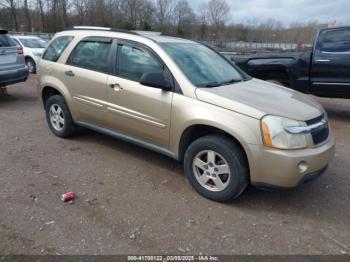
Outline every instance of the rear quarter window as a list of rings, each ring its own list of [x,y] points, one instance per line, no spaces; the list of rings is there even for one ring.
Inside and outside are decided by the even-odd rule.
[[[47,48],[42,58],[45,60],[56,62],[69,44],[73,39],[73,37],[71,36],[61,36],[63,37],[58,37],[51,42]]]
[[[0,34],[0,47],[11,47],[16,46],[15,42],[6,34]]]

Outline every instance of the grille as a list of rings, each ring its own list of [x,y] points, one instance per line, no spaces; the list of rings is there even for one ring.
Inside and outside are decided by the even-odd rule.
[[[328,125],[323,128],[323,129],[312,132],[312,138],[315,145],[318,145],[322,143],[328,139],[330,131],[329,128],[329,126]],[[312,125],[320,122],[325,118],[328,120],[326,115],[324,114],[314,119],[307,121],[306,120],[307,125]]]

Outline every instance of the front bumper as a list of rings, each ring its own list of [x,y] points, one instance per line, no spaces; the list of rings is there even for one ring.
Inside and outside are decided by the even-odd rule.
[[[27,66],[23,66],[23,67],[13,69],[3,70],[0,71],[0,87],[6,86],[12,84],[23,82],[28,78],[28,68]]]
[[[269,187],[286,188],[292,188],[312,180],[316,178],[326,171],[328,165],[334,157],[335,151],[335,139],[331,133],[326,143],[318,147],[299,150],[279,150],[267,148],[263,146],[251,146],[254,161],[250,162],[251,168],[251,184],[260,187],[265,187],[268,185]],[[307,166],[307,169],[299,168],[300,163],[302,163],[303,167]]]

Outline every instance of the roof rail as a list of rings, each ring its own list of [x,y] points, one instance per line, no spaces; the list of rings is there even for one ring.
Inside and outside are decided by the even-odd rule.
[[[135,31],[131,31],[139,35],[147,37],[148,36],[161,36],[162,34],[161,32],[149,31],[145,31],[133,30]]]
[[[88,30],[103,31],[118,32],[123,33],[127,33],[129,34],[140,35],[135,32],[129,31],[129,30],[114,28],[103,27],[89,26],[74,26],[70,28],[65,29],[67,30],[66,31],[83,30]]]

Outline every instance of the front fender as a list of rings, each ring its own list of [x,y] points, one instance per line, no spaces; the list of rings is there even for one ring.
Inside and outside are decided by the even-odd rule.
[[[260,128],[260,122],[258,119],[235,112],[210,104],[198,100],[175,94],[173,98],[172,118],[171,122],[170,141],[169,149],[176,155],[179,155],[180,151],[180,143],[182,135],[185,131],[187,129],[193,126],[200,125],[204,125],[216,128],[232,136],[241,144],[249,158],[250,144],[257,145],[261,145],[262,143]]]

